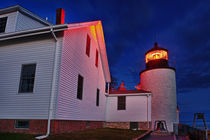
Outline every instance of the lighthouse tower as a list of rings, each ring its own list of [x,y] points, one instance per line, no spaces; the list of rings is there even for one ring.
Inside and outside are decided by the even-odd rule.
[[[141,83],[142,89],[147,91],[151,91],[153,95],[152,98],[152,123],[154,127],[154,122],[157,120],[165,120],[168,129],[171,133],[173,130],[173,123],[177,123],[177,112],[176,91],[176,84],[175,73],[175,69],[169,66],[168,61],[168,50],[167,50],[163,48],[159,47],[157,43],[155,43],[154,47],[150,50],[146,52],[145,57],[146,65],[146,69],[144,70],[140,73]]]

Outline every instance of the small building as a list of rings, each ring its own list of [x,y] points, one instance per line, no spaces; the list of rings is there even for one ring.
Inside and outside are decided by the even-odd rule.
[[[105,96],[107,96],[106,115],[106,127],[114,128],[118,128],[131,129],[142,130],[140,129],[146,130],[151,128],[151,105],[152,95],[150,92],[142,90],[119,90],[115,91],[109,92],[111,93]]]

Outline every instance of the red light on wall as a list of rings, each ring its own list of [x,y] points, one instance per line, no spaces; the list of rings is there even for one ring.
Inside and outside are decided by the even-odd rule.
[[[163,59],[168,60],[168,55],[167,51],[163,50],[157,50],[147,53],[145,59],[146,63],[152,60]]]

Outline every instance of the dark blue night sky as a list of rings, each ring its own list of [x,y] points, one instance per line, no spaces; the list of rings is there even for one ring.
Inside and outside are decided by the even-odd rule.
[[[181,113],[180,119],[182,124],[189,120],[192,125],[193,113],[200,112],[204,112],[209,125],[210,126],[210,0],[178,0],[174,1],[164,0],[84,0],[12,0],[0,0],[0,9],[18,4],[44,18],[48,17],[49,21],[55,22],[55,12],[57,8],[64,8],[66,15],[66,23],[71,23],[98,20],[102,20],[111,74],[117,79],[119,83],[123,80],[127,88],[134,88],[135,85],[139,83],[139,72],[145,68],[144,57],[145,52],[153,47],[155,41],[157,41],[159,45],[169,50],[169,65],[176,68],[177,88],[177,93],[178,103]]]

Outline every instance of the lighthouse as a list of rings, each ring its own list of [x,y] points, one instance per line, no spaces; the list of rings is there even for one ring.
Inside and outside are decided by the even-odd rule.
[[[173,124],[178,122],[177,121],[177,111],[176,90],[176,85],[175,70],[174,68],[169,66],[168,61],[168,50],[159,46],[156,42],[154,46],[151,50],[150,50],[145,53],[145,57],[146,69],[141,72],[140,74],[141,82],[142,89],[148,91],[152,92],[152,111],[151,115],[152,121],[154,126],[155,121],[160,120],[165,120],[166,122],[167,128],[171,133],[173,130]]]

